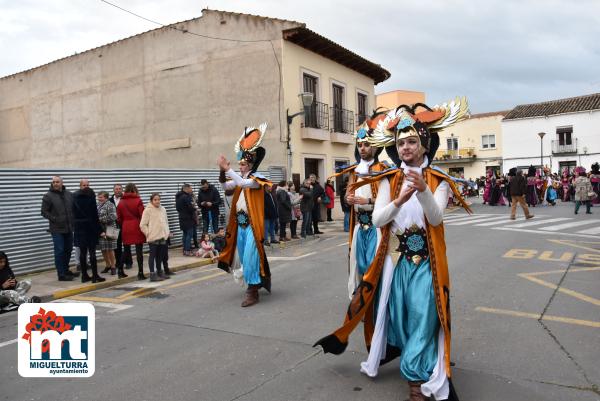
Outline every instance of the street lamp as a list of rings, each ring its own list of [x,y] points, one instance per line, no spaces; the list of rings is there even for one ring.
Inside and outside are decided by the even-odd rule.
[[[314,98],[314,94],[310,92],[303,92],[297,95],[301,100],[303,106],[303,110],[299,112],[289,115],[289,109],[286,109],[287,129],[287,159],[288,179],[291,178],[292,163],[291,136],[291,131],[290,127],[292,122],[295,117],[305,114],[305,110],[310,107],[313,103]]]
[[[547,134],[544,132],[539,132],[538,135],[540,138],[541,149],[540,154],[540,165],[543,170],[543,137]]]

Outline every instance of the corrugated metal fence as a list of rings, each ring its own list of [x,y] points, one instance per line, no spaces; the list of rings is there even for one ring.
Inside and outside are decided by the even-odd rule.
[[[151,193],[160,191],[163,205],[167,211],[170,227],[175,236],[171,244],[181,244],[181,233],[179,229],[177,213],[175,207],[175,195],[183,183],[191,183],[194,187],[194,192],[197,193],[201,179],[206,179],[218,189],[224,199],[223,189],[218,182],[219,170],[187,170],[141,169],[81,170],[70,169],[56,170],[22,169],[0,169],[0,249],[9,256],[12,269],[16,273],[32,272],[52,268],[54,264],[53,247],[51,237],[47,231],[48,223],[41,215],[41,201],[43,196],[49,189],[52,176],[57,175],[63,177],[66,188],[73,192],[78,189],[80,179],[87,178],[95,192],[106,190],[111,194],[114,183],[126,184],[131,181],[137,185],[144,204],[148,202]],[[261,173],[276,183],[285,178],[283,168],[275,167]],[[224,215],[222,209],[221,224],[223,224]]]

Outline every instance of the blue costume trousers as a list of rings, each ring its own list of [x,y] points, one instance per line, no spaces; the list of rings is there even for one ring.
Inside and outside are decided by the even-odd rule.
[[[401,257],[396,265],[391,285],[388,307],[389,324],[388,329],[388,343],[401,349],[400,366],[401,373],[408,381],[428,381],[433,371],[437,360],[439,320],[435,303],[435,297],[432,285],[432,276],[428,259],[421,261],[419,265],[415,265],[411,260]]]
[[[356,249],[355,254],[358,272],[362,275],[364,275],[368,269],[376,253],[377,247],[377,229],[373,226],[371,226],[366,230],[359,227],[357,230]]]
[[[249,224],[247,227],[238,226],[237,233],[237,248],[238,254],[243,270],[244,279],[248,285],[259,284],[261,283],[260,272],[260,258],[254,237],[252,228]]]

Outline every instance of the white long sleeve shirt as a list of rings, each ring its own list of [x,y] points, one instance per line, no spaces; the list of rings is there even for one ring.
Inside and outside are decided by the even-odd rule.
[[[226,170],[226,176],[231,180],[225,182],[223,186],[225,190],[232,190],[239,186],[243,189],[248,188],[259,188],[260,184],[251,178],[247,178],[249,173],[246,173],[243,177],[232,169]],[[248,208],[246,202],[244,191],[242,191],[235,206],[236,212],[241,211],[248,212]]]
[[[416,191],[409,200],[399,207],[394,204],[391,195],[389,180],[381,180],[373,214],[373,224],[381,228],[392,221],[392,232],[403,231],[413,225],[416,225],[421,228],[425,228],[425,216],[431,225],[436,226],[442,223],[444,211],[448,201],[448,197],[449,185],[444,181],[438,186],[434,195],[428,187],[422,192]],[[422,169],[426,167],[428,162],[426,159],[420,167],[411,167],[402,162],[401,168],[406,172],[412,170],[422,174]],[[408,187],[409,181],[405,178],[401,186]]]

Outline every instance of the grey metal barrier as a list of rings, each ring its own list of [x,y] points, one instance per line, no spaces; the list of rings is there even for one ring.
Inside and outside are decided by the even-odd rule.
[[[67,189],[73,192],[78,189],[80,179],[87,178],[95,192],[105,190],[112,194],[113,185],[117,183],[124,185],[130,182],[137,184],[143,202],[147,205],[151,193],[157,192],[161,193],[161,204],[166,208],[171,230],[174,234],[172,245],[180,244],[182,238],[175,206],[175,197],[183,182],[193,184],[196,194],[201,179],[206,179],[220,191],[222,199],[225,199],[222,187],[218,181],[219,170],[123,169],[108,169],[104,170],[92,169],[0,169],[0,249],[8,255],[12,269],[17,274],[46,270],[54,266],[53,244],[48,231],[48,222],[41,215],[41,203],[43,195],[49,190],[52,177],[56,175],[61,176]],[[284,179],[285,169],[278,167],[273,167],[260,172],[275,183]],[[225,215],[221,204],[221,216]],[[220,223],[224,223],[222,216]]]

